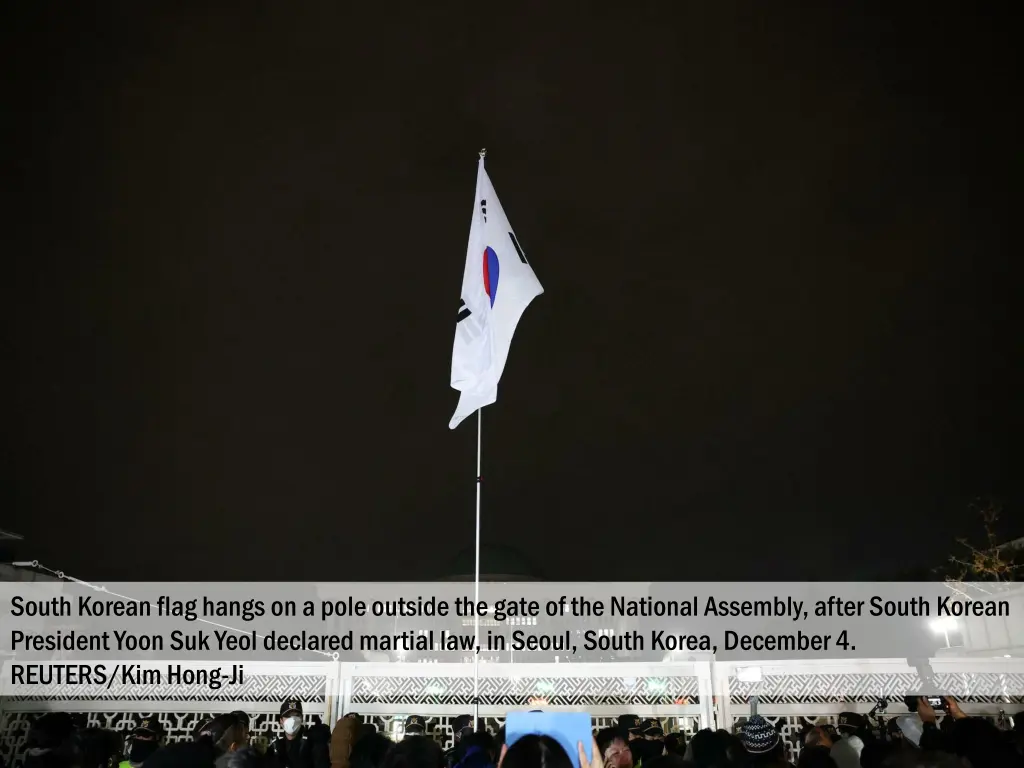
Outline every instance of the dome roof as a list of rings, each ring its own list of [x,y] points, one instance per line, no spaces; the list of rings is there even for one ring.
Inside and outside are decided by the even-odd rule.
[[[480,568],[481,580],[538,580],[542,578],[536,567],[519,550],[503,545],[482,545],[480,553]],[[444,578],[450,580],[473,580],[475,572],[475,548],[469,547],[458,553],[452,561]]]

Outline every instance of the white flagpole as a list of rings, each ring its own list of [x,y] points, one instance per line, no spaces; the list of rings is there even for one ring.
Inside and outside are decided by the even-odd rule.
[[[479,606],[480,569],[481,498],[482,468],[482,409],[478,409],[477,450],[476,505],[475,550],[475,564],[474,601]],[[480,635],[479,610],[475,609],[475,645],[476,653],[474,657],[474,730],[479,729],[479,669]]]
[[[480,726],[479,719],[479,684],[480,622],[479,611],[480,563],[481,500],[482,466],[482,409],[478,407],[477,412],[478,419],[477,440],[476,495],[475,548],[474,610],[475,622],[474,687],[474,730],[478,730]],[[486,153],[486,149],[480,149],[479,156],[482,165]]]

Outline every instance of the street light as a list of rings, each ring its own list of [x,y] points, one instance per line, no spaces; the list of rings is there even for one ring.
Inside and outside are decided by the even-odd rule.
[[[949,633],[957,630],[959,625],[955,618],[948,617],[944,617],[935,619],[929,622],[929,626],[932,632],[943,635],[946,643],[946,648],[950,648]]]

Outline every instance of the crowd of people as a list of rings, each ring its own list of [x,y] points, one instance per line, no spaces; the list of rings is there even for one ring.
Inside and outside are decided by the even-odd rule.
[[[304,722],[301,701],[289,700],[280,707],[281,735],[264,748],[251,744],[250,717],[239,711],[223,714],[200,723],[189,741],[169,743],[157,718],[144,718],[125,741],[111,730],[78,728],[67,713],[47,713],[36,720],[29,731],[24,768],[337,768],[682,768],[845,768],[1024,768],[1024,717],[1018,719],[1013,730],[1003,731],[988,719],[966,716],[953,698],[945,698],[945,717],[940,718],[928,699],[919,698],[916,713],[890,719],[882,726],[855,712],[842,712],[836,725],[807,725],[802,734],[798,757],[775,725],[755,714],[734,732],[706,729],[691,735],[665,732],[660,720],[622,714],[616,726],[596,730],[590,750],[579,744],[577,754],[569,755],[556,739],[546,735],[524,736],[506,745],[504,727],[495,734],[475,728],[472,715],[459,716],[453,723],[454,746],[446,752],[427,732],[427,720],[416,715],[405,718],[403,739],[394,742],[356,714],[345,715],[332,729],[316,720],[311,725]]]

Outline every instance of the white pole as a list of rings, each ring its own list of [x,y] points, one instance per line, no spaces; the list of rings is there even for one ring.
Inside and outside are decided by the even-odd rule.
[[[482,409],[478,409],[477,450],[476,504],[475,547],[475,577],[474,586],[475,646],[476,652],[474,658],[474,730],[479,729],[479,685],[480,619],[478,610],[480,581],[480,543],[481,519],[482,445]]]
[[[479,678],[480,628],[478,607],[479,603],[480,571],[480,542],[481,520],[482,446],[482,409],[478,408],[477,448],[476,495],[475,549],[474,607],[475,625],[474,684],[474,730],[479,729]],[[479,155],[481,167],[486,155],[486,149],[481,149]]]

